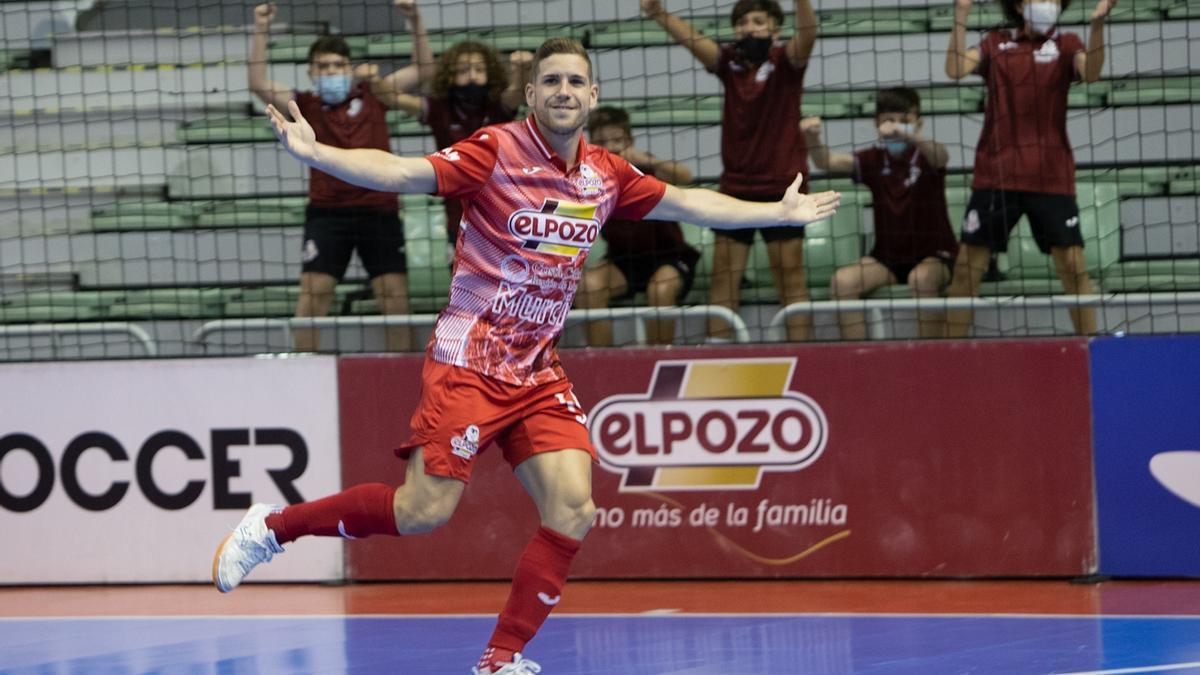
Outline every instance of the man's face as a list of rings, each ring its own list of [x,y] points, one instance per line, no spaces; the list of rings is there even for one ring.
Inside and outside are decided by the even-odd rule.
[[[583,57],[573,54],[556,54],[543,59],[539,64],[532,82],[526,85],[526,99],[536,118],[543,128],[557,134],[570,134],[583,126],[591,109],[595,106],[598,98],[598,86],[591,81],[587,62]]]
[[[350,60],[346,57],[338,54],[328,53],[315,53],[309,65],[308,73],[311,78],[315,78],[320,76],[339,75],[349,75],[352,71]]]
[[[487,64],[483,54],[473,52],[459,55],[453,69],[453,85],[458,86],[463,86],[471,84],[488,84]]]
[[[618,125],[605,125],[597,128],[591,133],[590,142],[594,145],[600,146],[613,153],[619,155],[632,145],[632,138],[625,132],[624,128]]]
[[[747,36],[762,38],[766,37],[777,38],[780,32],[780,28],[772,17],[766,11],[757,10],[748,12],[740,17],[734,25],[734,32],[735,40],[739,40]]]

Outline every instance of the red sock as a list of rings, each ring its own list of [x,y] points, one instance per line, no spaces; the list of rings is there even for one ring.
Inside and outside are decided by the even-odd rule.
[[[510,594],[484,656],[478,667],[494,668],[497,664],[511,661],[512,654],[522,650],[540,627],[560,598],[569,570],[571,562],[581,545],[579,541],[544,527],[539,528],[518,562]]]
[[[365,537],[375,534],[398,536],[393,505],[394,487],[378,483],[355,486],[337,494],[317,500],[293,505],[272,513],[266,519],[266,526],[274,532],[278,543],[282,545],[306,535],[329,536],[341,536],[352,539]]]

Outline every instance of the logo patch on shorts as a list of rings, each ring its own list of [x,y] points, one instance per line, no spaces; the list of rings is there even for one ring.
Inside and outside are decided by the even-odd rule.
[[[480,431],[476,425],[469,425],[461,436],[455,436],[451,439],[452,453],[453,454],[467,460],[471,460],[479,451],[479,443]]]
[[[314,239],[309,239],[305,241],[302,250],[302,262],[307,263],[311,262],[317,258],[319,254],[319,250]]]
[[[1073,228],[1079,226],[1079,216],[1073,216],[1065,221],[1065,226],[1068,228]]]
[[[962,226],[963,233],[970,234],[979,231],[981,226],[979,216],[977,210],[971,209],[967,214]]]

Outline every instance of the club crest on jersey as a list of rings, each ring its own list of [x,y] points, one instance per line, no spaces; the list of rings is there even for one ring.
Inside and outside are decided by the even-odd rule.
[[[603,179],[593,168],[586,164],[581,164],[579,168],[579,175],[574,181],[577,188],[584,197],[597,196],[601,194],[603,190]]]
[[[590,249],[599,235],[601,224],[596,218],[596,206],[562,201],[553,199],[545,199],[540,210],[522,209],[511,214],[508,220],[508,230],[515,236],[523,240],[523,248],[540,252],[569,257],[574,257]]]

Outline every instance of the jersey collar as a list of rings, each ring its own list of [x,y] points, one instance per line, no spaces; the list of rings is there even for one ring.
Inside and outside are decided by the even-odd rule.
[[[568,173],[568,168],[565,162],[551,147],[540,132],[533,113],[530,113],[525,121],[526,128],[538,149],[545,159],[564,173]],[[579,139],[576,166],[583,162],[586,145],[581,134]]]

